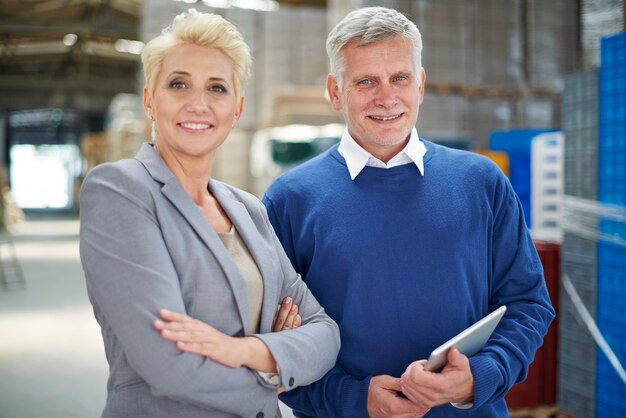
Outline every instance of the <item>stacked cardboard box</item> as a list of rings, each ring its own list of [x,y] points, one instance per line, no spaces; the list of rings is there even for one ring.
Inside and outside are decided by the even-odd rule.
[[[533,87],[559,91],[563,90],[563,75],[574,71],[579,66],[578,47],[578,8],[575,3],[570,0],[553,0],[548,2],[540,0],[532,0],[526,3],[527,26],[524,30],[528,45],[526,58],[528,67],[529,84]]]
[[[516,87],[524,85],[523,62],[523,28],[521,19],[522,5],[521,0],[473,0],[473,16],[474,42],[468,53],[473,53],[474,57],[473,76],[472,83],[476,85],[507,87]]]
[[[471,54],[466,52],[472,48],[471,27],[471,20],[467,19],[468,12],[465,1],[449,0],[422,0],[413,4],[411,13],[422,35],[424,46],[422,57],[423,66],[427,69],[429,83],[464,85],[468,83],[468,76],[471,72],[470,63]]]

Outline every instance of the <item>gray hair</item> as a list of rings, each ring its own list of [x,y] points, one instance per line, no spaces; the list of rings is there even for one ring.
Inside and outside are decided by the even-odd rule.
[[[330,71],[341,88],[342,82],[342,76],[345,69],[345,61],[341,50],[350,42],[357,41],[359,46],[373,44],[397,36],[402,36],[412,42],[413,48],[413,56],[417,72],[421,70],[421,60],[422,42],[421,35],[415,24],[398,11],[383,7],[366,7],[352,11],[341,20],[329,33],[326,44],[326,48],[330,64]]]

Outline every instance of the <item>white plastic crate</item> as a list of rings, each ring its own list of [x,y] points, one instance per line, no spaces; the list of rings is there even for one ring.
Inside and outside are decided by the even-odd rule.
[[[531,190],[532,234],[534,239],[553,242],[562,242],[561,222],[560,218],[563,193],[563,145],[564,137],[562,132],[550,132],[538,135],[532,140],[531,151]]]

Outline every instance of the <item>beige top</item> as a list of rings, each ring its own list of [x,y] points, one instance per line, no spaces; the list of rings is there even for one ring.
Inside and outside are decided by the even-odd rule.
[[[230,231],[218,234],[228,252],[241,272],[247,284],[249,311],[249,327],[246,331],[247,334],[253,334],[259,332],[261,310],[262,306],[264,288],[262,276],[256,264],[247,247],[233,225]]]

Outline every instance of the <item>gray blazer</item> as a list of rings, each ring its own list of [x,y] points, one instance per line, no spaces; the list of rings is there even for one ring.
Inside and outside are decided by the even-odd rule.
[[[163,340],[152,324],[161,308],[186,313],[232,336],[243,336],[249,323],[247,288],[244,279],[217,235],[150,144],[144,144],[135,158],[97,166],[85,177],[80,196],[81,219],[80,251],[89,297],[102,332],[110,372],[106,405],[102,416],[119,418],[198,417],[280,417],[275,388],[268,385],[248,368],[228,368],[201,356],[181,352],[170,342]],[[280,369],[281,385],[288,390],[318,380],[334,365],[340,345],[338,327],[327,315],[293,269],[269,222],[263,205],[252,195],[211,179],[208,186],[235,225],[255,260],[264,279],[264,292],[259,337],[267,344]],[[290,295],[299,306],[304,325],[294,330],[272,333],[271,326],[278,303]]]

